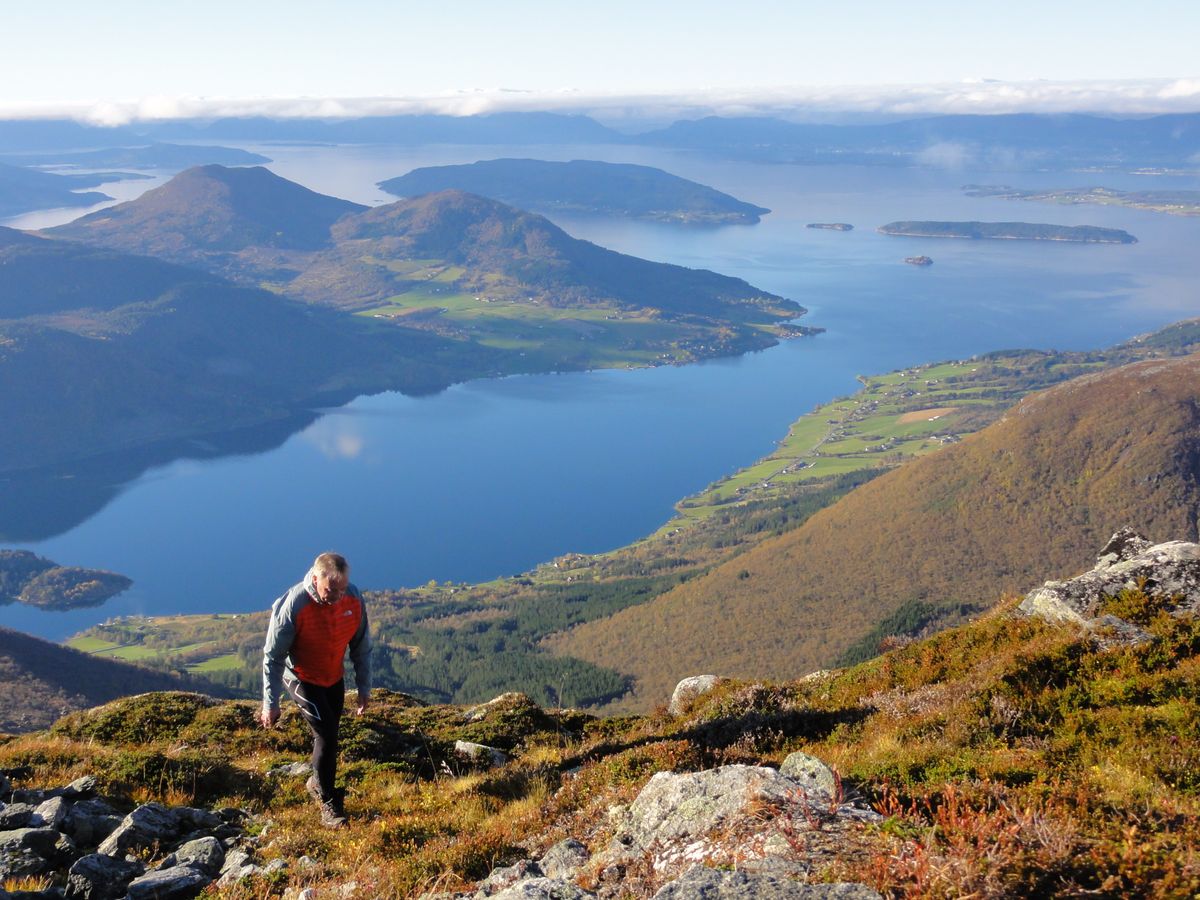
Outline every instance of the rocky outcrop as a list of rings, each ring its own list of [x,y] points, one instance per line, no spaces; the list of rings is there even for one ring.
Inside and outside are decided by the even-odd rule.
[[[1200,613],[1200,544],[1178,541],[1153,544],[1130,528],[1117,531],[1101,551],[1093,570],[1067,581],[1050,581],[1029,593],[1018,607],[1023,613],[1053,621],[1074,622],[1089,628],[1114,632],[1119,641],[1136,643],[1150,639],[1148,635],[1137,627],[1114,616],[1101,614],[1102,602],[1127,590],[1142,589],[1148,594],[1166,599],[1168,610],[1177,615]]]
[[[475,764],[490,767],[497,767],[505,765],[509,760],[508,755],[499,749],[481,744],[457,739],[454,746],[454,752],[461,758]]]
[[[874,900],[878,893],[856,884],[806,885],[797,880],[823,865],[860,822],[879,820],[878,814],[845,800],[839,776],[817,758],[796,752],[787,758],[784,771],[759,766],[731,765],[699,772],[658,772],[628,807],[615,807],[610,813],[614,836],[606,847],[592,856],[582,842],[569,838],[553,846],[538,860],[527,859],[496,869],[471,892],[437,896],[443,900],[544,900],[580,900],[587,897],[608,900],[662,886],[655,896],[667,898],[844,898],[848,900]],[[710,866],[737,865],[737,873],[704,868]],[[818,833],[821,840],[797,839],[799,832]],[[594,892],[581,888],[576,879],[596,888]]]
[[[5,792],[8,802],[0,801],[0,880],[29,876],[49,876],[67,900],[183,900],[194,897],[219,878],[223,885],[266,870],[256,865],[247,849],[253,842],[241,827],[250,815],[236,808],[216,811],[189,807],[168,807],[158,803],[143,804],[122,817],[109,801],[95,795],[96,779],[84,777],[63,788],[48,790],[10,790]],[[143,860],[167,852],[148,869]]]

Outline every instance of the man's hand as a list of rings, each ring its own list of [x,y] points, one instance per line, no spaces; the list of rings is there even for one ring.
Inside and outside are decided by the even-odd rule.
[[[272,709],[264,708],[260,711],[259,720],[263,728],[268,729],[273,728],[277,722],[280,716],[280,711],[278,708]]]
[[[364,695],[359,697],[359,701],[356,710],[356,715],[359,716],[363,715],[369,703],[369,695]]]

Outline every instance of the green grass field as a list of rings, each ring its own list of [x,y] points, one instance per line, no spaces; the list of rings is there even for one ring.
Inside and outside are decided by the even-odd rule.
[[[784,439],[771,454],[678,504],[682,519],[700,519],[712,514],[724,504],[765,498],[781,488],[860,470],[888,466],[934,451],[957,438],[961,409],[981,402],[975,395],[1000,386],[1000,381],[965,385],[961,380],[976,374],[980,366],[976,361],[918,367],[878,376],[859,378],[864,385],[857,394],[822,405],[793,423]],[[921,417],[920,410],[929,410],[929,417]]]

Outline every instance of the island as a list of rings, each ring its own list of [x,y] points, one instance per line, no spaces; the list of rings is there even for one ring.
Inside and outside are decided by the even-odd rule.
[[[410,198],[446,190],[462,190],[524,209],[621,217],[685,225],[755,224],[771,210],[749,203],[707,186],[652,167],[587,160],[556,162],[528,159],[494,159],[463,165],[424,167],[379,183],[380,188],[393,195]]]
[[[1200,215],[1200,191],[1192,190],[1148,191],[1124,191],[1103,187],[1067,188],[1039,190],[1024,190],[1005,185],[986,185],[971,184],[962,186],[966,196],[1028,200],[1073,205],[1086,204],[1116,206],[1148,210],[1172,215],[1191,216]]]
[[[816,229],[831,230],[845,232],[852,231],[854,227],[852,224],[844,223],[808,223],[805,228]]]
[[[1089,243],[1130,244],[1137,242],[1137,238],[1123,230],[1096,226],[1072,226],[1019,222],[896,221],[882,226],[877,230],[884,234],[898,236],[971,239],[1050,241]]]
[[[64,567],[28,551],[12,550],[0,550],[0,606],[18,602],[44,609],[59,611],[100,605],[131,586],[133,582],[127,577],[106,571],[74,567]]]
[[[0,162],[0,219],[34,210],[48,208],[86,207],[113,199],[109,195],[98,192],[85,192],[76,190],[90,185],[76,178]],[[90,184],[101,183],[93,180]]]
[[[933,259],[924,255],[919,256],[905,257],[904,262],[911,265],[925,267],[933,264]]]

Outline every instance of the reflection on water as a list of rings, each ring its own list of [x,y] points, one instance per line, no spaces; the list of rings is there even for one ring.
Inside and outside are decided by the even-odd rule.
[[[25,470],[0,474],[0,542],[20,544],[43,541],[70,530],[96,514],[120,494],[127,485],[140,477],[145,484],[162,476],[143,474],[155,467],[177,460],[202,460],[234,455],[262,453],[278,447],[291,435],[314,419],[313,414],[299,414],[294,417],[239,431],[157,444],[40,470]]]
[[[479,580],[516,572],[569,551],[603,551],[648,533],[669,516],[674,501],[769,451],[793,419],[822,401],[854,391],[856,375],[1009,347],[1076,349],[1102,346],[1198,313],[1200,222],[1117,208],[1061,207],[962,196],[961,184],[1006,182],[1019,187],[1063,186],[1063,176],[733,164],[696,155],[628,148],[252,148],[274,158],[271,168],[312,188],[362,202],[382,202],[374,183],[421,165],[517,155],[647,162],[773,209],[758,226],[697,230],[619,220],[556,217],[570,233],[639,256],[720,271],[796,300],[812,310],[804,321],[828,332],[745,357],[680,368],[521,377],[461,385],[421,399],[392,394],[361,398],[341,410],[248,437],[214,439],[206,448],[175,446],[64,470],[0,479],[0,535],[63,564],[114,569],[135,579],[135,588],[101,609],[58,616],[8,606],[4,624],[56,638],[117,614],[235,611],[264,608],[321,550],[340,549],[352,559],[357,583],[366,588],[418,584],[430,579]],[[873,231],[886,221],[921,218],[1040,221],[1125,228],[1142,240],[1134,246],[898,239]],[[847,221],[857,227],[846,233],[805,229],[813,221]],[[923,253],[936,259],[927,270],[906,265],[902,258]]]

